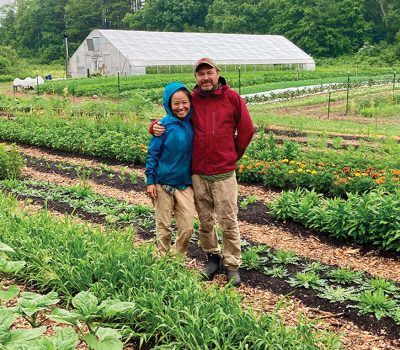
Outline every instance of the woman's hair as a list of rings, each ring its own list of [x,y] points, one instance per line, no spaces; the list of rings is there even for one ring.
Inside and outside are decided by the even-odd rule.
[[[180,87],[182,88],[177,89],[171,96],[168,104],[170,109],[172,109],[171,102],[172,96],[177,92],[181,91],[185,93],[189,99],[190,104],[192,101],[192,96],[190,92],[187,88],[183,87]]]

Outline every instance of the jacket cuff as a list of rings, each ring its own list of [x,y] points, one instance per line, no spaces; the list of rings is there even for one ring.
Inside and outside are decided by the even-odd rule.
[[[147,176],[146,184],[148,185],[152,185],[156,183],[154,177],[155,176],[149,175],[151,176]]]

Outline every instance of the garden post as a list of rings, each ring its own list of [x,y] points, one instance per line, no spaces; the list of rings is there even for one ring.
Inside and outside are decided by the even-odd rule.
[[[38,70],[36,70],[36,76],[37,90],[37,95],[39,95],[39,91],[38,76]]]
[[[396,76],[396,72],[397,71],[393,70],[393,103],[395,103],[395,92]]]
[[[120,92],[120,70],[121,69],[117,68],[117,72],[118,86],[118,95]]]
[[[241,67],[239,64],[238,69],[239,85],[239,96],[241,93]]]
[[[349,97],[350,81],[350,72],[348,71],[347,83],[347,87],[346,102],[346,115],[348,115],[349,111]]]
[[[329,90],[328,93],[328,110],[327,119],[329,119],[330,115],[330,111],[331,95],[331,90]]]

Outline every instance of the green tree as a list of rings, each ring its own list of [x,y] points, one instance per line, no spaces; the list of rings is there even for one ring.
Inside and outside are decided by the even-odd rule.
[[[371,24],[366,21],[363,16],[363,4],[356,0],[340,0],[335,2],[328,0],[306,0],[306,4],[303,0],[274,0],[274,7],[276,11],[273,19],[273,23],[271,27],[271,32],[284,35],[302,48],[307,52],[317,56],[337,56],[357,51],[363,44],[365,35],[369,33],[371,29]]]
[[[193,0],[146,0],[144,8],[132,14],[130,13],[125,16],[124,22],[128,28],[134,29],[160,31],[171,31],[175,32],[184,31],[204,31],[204,21],[210,4],[212,0],[197,1]]]
[[[269,33],[271,19],[273,14],[273,10],[270,6],[270,0],[264,0],[260,1],[254,0],[245,2],[236,0],[232,1],[226,0],[214,0],[213,4],[210,7],[206,19],[207,28],[211,28],[212,32],[237,33],[264,34]]]

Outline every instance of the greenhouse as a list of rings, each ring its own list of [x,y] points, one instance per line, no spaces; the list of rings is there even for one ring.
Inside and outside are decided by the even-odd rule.
[[[261,35],[206,33],[131,31],[122,30],[93,30],[88,36],[69,60],[68,75],[72,77],[88,76],[93,74],[110,75],[131,75],[146,74],[146,67],[185,66],[191,66],[199,57],[212,57],[220,66],[227,65],[295,65],[302,69],[311,70],[315,69],[315,61],[311,57],[283,36],[275,35]]]

